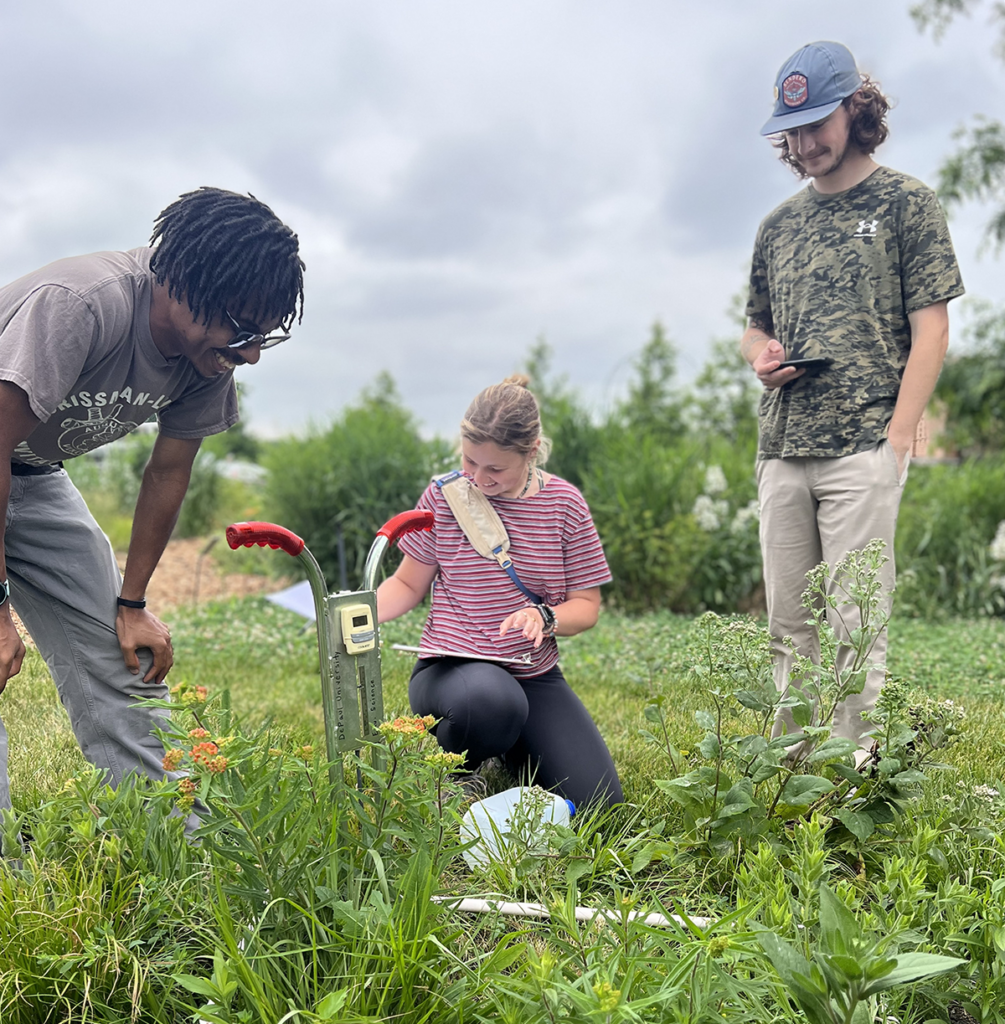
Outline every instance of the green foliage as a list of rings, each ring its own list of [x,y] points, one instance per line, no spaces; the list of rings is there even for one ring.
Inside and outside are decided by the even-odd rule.
[[[667,336],[664,327],[657,321],[652,328],[650,339],[643,347],[634,364],[634,378],[629,382],[627,398],[620,405],[618,413],[628,432],[636,438],[649,437],[658,443],[671,444],[683,435],[682,398],[674,389],[677,359],[676,348]]]
[[[935,394],[944,405],[947,417],[945,441],[966,457],[1005,450],[1005,310],[985,303],[977,306],[976,315],[967,325],[963,334],[968,343],[961,352],[950,354],[940,375]]]
[[[750,595],[760,580],[761,559],[757,539],[757,516],[750,506],[754,498],[753,453],[749,445],[735,447],[714,439],[685,439],[670,447],[651,435],[612,430],[595,458],[583,486],[615,580],[606,590],[611,600],[632,611],[663,606],[678,611],[733,608]]]
[[[972,126],[959,128],[954,135],[962,144],[943,164],[939,172],[939,196],[948,209],[966,200],[997,203],[1005,200],[1005,126],[1001,122],[978,116]],[[931,27],[935,38],[939,39],[953,18],[961,14],[969,15],[979,4],[979,0],[922,0],[909,9],[921,31]],[[1005,5],[993,1],[990,5],[990,22],[998,25],[998,38],[995,48],[996,55],[1005,63]],[[1005,206],[993,213],[987,227],[987,239],[998,249],[1005,243]]]
[[[143,474],[157,437],[155,432],[137,431],[100,450],[99,456],[89,455],[67,462],[67,470],[116,550],[125,550],[128,546],[133,511],[139,494]],[[245,495],[236,495],[234,483],[220,478],[218,459],[210,451],[200,451],[194,462],[188,489],[180,511],[174,536],[181,537],[203,536],[219,526],[229,507],[246,505]]]
[[[582,490],[591,460],[603,443],[604,431],[593,419],[576,394],[568,386],[564,377],[554,377],[551,373],[551,350],[544,340],[539,340],[530,350],[524,367],[530,379],[530,387],[539,403],[544,434],[552,440],[553,448],[547,467]]]
[[[799,950],[767,929],[760,929],[758,936],[759,942],[790,996],[811,1024],[869,1024],[876,1019],[876,995],[895,986],[909,984],[954,970],[965,962],[958,958],[917,952],[894,955],[896,937],[878,929],[868,932],[831,889],[824,885],[820,887],[819,940],[809,959]]]
[[[917,795],[925,776],[921,768],[958,735],[960,718],[951,700],[946,707],[926,700],[921,708],[913,707],[902,687],[887,688],[877,710],[874,751],[868,767],[851,763],[855,742],[829,734],[835,710],[849,695],[862,692],[873,646],[888,624],[880,609],[882,598],[879,573],[884,560],[880,541],[851,554],[831,568],[824,563],[810,574],[803,602],[819,642],[819,662],[797,656],[789,687],[780,694],[773,681],[770,637],[765,629],[746,617],[724,620],[708,612],[694,626],[690,659],[697,682],[714,706],[693,716],[706,733],[689,759],[671,742],[666,724],[667,694],[661,694],[646,709],[646,718],[657,727],[643,733],[665,755],[676,778],[656,782],[683,809],[686,833],[674,843],[652,847],[651,856],[666,855],[676,846],[694,845],[717,858],[734,856],[740,845],[778,834],[782,823],[818,812],[829,814],[835,826],[834,843],[855,852]],[[846,614],[849,607],[856,609],[861,625],[840,641],[827,622],[827,613]],[[796,732],[777,731],[776,720],[783,709],[791,713]]]
[[[971,126],[958,128],[953,136],[961,144],[939,169],[938,195],[949,209],[967,200],[998,203],[1005,200],[1005,124],[978,116]],[[1005,243],[1005,206],[993,213],[986,227],[987,240],[998,249]]]
[[[305,438],[285,440],[272,445],[263,460],[269,472],[266,497],[266,515],[304,538],[332,585],[339,579],[337,542],[339,527],[344,535],[348,583],[360,579],[366,554],[379,527],[391,516],[413,507],[433,474],[449,468],[450,452],[443,442],[424,442],[411,414],[402,407],[391,377],[382,374],[372,387],[325,429],[312,429]]]
[[[926,774],[901,813],[856,844],[827,805],[746,842],[725,862],[696,859],[678,807],[652,782],[665,761],[636,733],[644,706],[662,697],[665,737],[691,770],[696,764],[693,711],[707,709],[710,677],[689,672],[704,657],[723,689],[750,690],[767,683],[764,636],[749,619],[703,656],[704,627],[667,614],[636,619],[605,613],[595,631],[562,642],[566,673],[603,729],[634,805],[596,819],[576,819],[503,894],[545,905],[550,921],[463,915],[427,898],[481,894],[495,882],[466,872],[458,857],[457,792],[429,739],[406,719],[386,736],[383,770],[361,758],[364,790],[354,789],[355,760],[346,759],[348,785],[333,790],[317,753],[324,741],[318,710],[316,647],[295,616],[257,598],[172,613],[181,710],[170,743],[207,803],[200,841],[183,839],[179,782],[105,789],[83,765],[36,651],[4,694],[4,717],[11,734],[17,816],[1,831],[20,862],[0,871],[0,1019],[14,1023],[122,1024],[126,1021],[304,1022],[381,1020],[468,1022],[583,1021],[796,1024],[807,1019],[759,943],[765,927],[824,976],[835,955],[898,960],[915,952],[964,960],[951,975],[896,985],[863,998],[878,1021],[943,1021],[951,997],[984,1022],[1005,1022],[1005,765],[1000,690],[1005,621],[927,625],[895,618],[888,662],[913,686],[952,687],[967,699],[967,743],[937,746],[955,719],[941,700],[888,685],[876,727],[896,737],[893,722],[913,723]],[[849,910],[859,931],[842,955],[828,935],[823,885]],[[384,650],[386,706],[405,708],[409,661]],[[844,959],[826,989],[839,1005],[859,982]],[[382,630],[386,644],[415,638],[421,615]],[[763,713],[740,705],[725,734],[751,731]],[[230,690],[228,702],[201,701],[197,685]],[[650,911],[683,917],[668,929],[645,923]],[[594,922],[575,919],[577,905],[602,911]],[[226,702],[257,724],[245,730]],[[229,763],[217,773],[208,764],[221,755]],[[694,924],[696,913],[715,919],[709,927]],[[879,785],[868,772],[858,789]],[[30,848],[16,851],[18,829]],[[936,757],[951,767],[930,772]]]
[[[1005,510],[1005,456],[1000,453],[970,460],[960,465],[913,466],[900,512],[896,542],[898,577],[897,604],[901,610],[931,619],[949,615],[1001,615],[1005,610],[1005,566],[991,555],[991,545]]]

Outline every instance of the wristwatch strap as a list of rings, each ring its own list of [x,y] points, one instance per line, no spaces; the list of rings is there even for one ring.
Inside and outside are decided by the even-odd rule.
[[[542,602],[535,605],[542,617],[544,634],[547,636],[553,635],[556,623],[556,618],[554,609]]]
[[[2,606],[9,600],[10,592],[9,582],[6,580],[0,580],[0,606]]]
[[[146,606],[146,599],[137,600],[139,601],[117,597],[117,605],[120,607],[125,607],[135,609],[144,609]]]

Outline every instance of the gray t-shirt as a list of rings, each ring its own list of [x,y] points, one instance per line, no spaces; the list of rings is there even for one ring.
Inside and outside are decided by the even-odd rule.
[[[155,346],[150,330],[149,313],[154,279],[149,267],[151,248],[141,248],[123,252],[104,252],[58,260],[0,289],[0,379],[12,382],[26,392],[32,410],[41,422],[28,438],[14,449],[14,460],[40,466],[75,457],[127,434],[155,415],[161,433],[173,438],[193,439],[219,433],[236,423],[238,416],[236,392],[232,373],[204,379],[186,357],[165,358]]]

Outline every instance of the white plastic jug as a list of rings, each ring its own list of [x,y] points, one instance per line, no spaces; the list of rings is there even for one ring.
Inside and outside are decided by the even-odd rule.
[[[502,859],[508,854],[522,855],[533,851],[542,845],[544,822],[566,825],[575,811],[574,803],[537,786],[512,788],[471,804],[462,817],[460,835],[462,842],[478,841],[462,854],[469,867],[474,868],[486,865],[490,859]]]

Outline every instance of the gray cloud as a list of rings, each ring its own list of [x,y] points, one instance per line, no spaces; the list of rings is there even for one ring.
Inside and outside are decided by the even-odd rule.
[[[299,232],[308,266],[307,313],[295,339],[248,372],[252,427],[281,432],[333,413],[385,367],[430,429],[452,431],[472,392],[516,367],[542,333],[555,348],[555,367],[598,403],[613,400],[654,318],[663,318],[680,346],[682,375],[700,369],[709,338],[731,330],[725,308],[743,282],[753,233],[764,214],[798,187],[756,133],[768,112],[773,72],[795,48],[814,38],[841,38],[898,99],[892,140],[880,155],[892,165],[931,180],[955,125],[977,111],[1000,112],[1005,98],[1005,69],[990,56],[991,42],[980,19],[960,21],[939,45],[917,33],[907,14],[908,0],[877,5],[873,0],[723,0],[702,6],[683,0],[549,0],[381,0],[304,0],[280,6],[268,0],[175,0],[168,6],[127,0],[38,0],[0,10],[6,57],[0,69],[0,112],[6,132],[0,159],[0,275],[7,279],[69,253],[144,244],[156,213],[179,193],[205,183],[256,192]],[[1000,298],[1000,265],[975,259],[982,211],[963,209],[952,224],[970,290]]]

